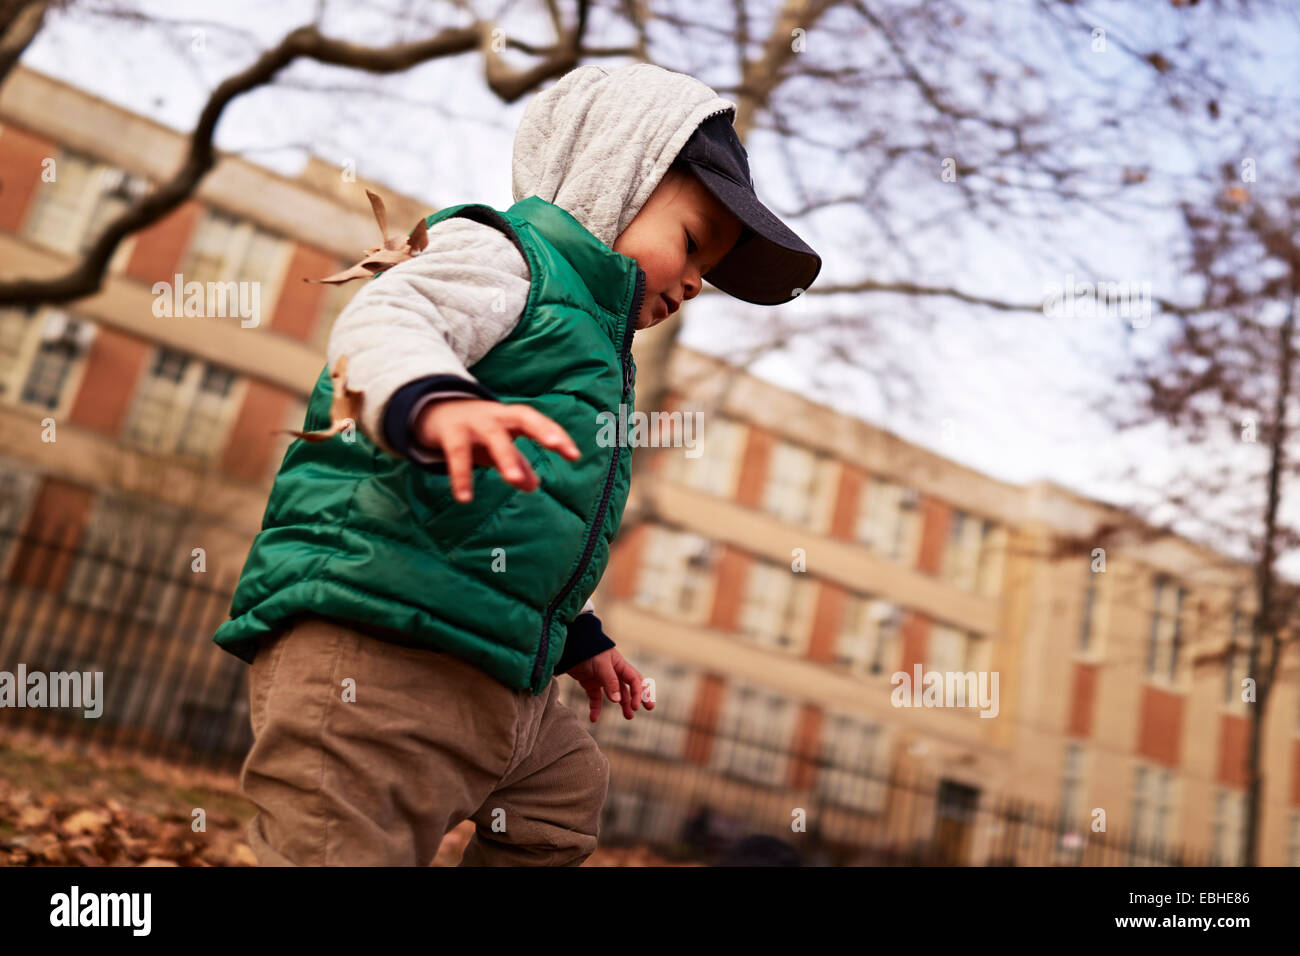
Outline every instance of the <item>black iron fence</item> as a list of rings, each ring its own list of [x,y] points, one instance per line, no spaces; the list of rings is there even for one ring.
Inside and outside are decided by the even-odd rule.
[[[628,721],[609,704],[592,731],[611,763],[611,783],[602,826],[602,844],[644,845],[672,859],[728,863],[738,844],[750,847],[748,861],[790,855],[804,865],[1213,865],[1215,858],[1118,834],[1093,832],[1086,819],[1078,820],[1001,795],[982,793],[967,782],[905,774],[865,761],[835,759],[818,745],[792,747],[753,737],[742,727],[697,727],[688,711],[669,708]],[[0,532],[0,671],[103,676],[98,696],[92,679],[81,691],[80,706],[58,706],[51,686],[42,706],[0,706],[0,737],[19,730],[54,738],[82,750],[136,754],[235,774],[250,745],[246,664],[215,646],[210,639],[228,612],[235,579],[208,572],[182,532],[163,529],[88,542],[74,528],[55,524]],[[565,702],[585,716],[586,699],[576,681],[562,680]]]
[[[82,698],[94,697],[95,683],[102,682],[102,698],[93,703],[100,715],[88,718],[88,707],[57,707],[52,685],[46,705],[0,707],[0,727],[57,737],[82,749],[136,752],[166,760],[226,769],[252,741],[247,716],[245,664],[211,644],[212,634],[228,612],[234,581],[208,572],[179,529],[141,528],[138,534],[87,542],[75,525],[34,523],[24,534],[0,529],[0,671],[90,676],[80,688],[65,682],[62,691],[79,690]]]

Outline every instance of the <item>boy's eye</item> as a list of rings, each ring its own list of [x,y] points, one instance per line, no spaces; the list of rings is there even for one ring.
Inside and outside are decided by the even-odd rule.
[[[697,246],[688,231],[686,235],[688,241],[687,244],[687,248],[688,254],[693,254],[696,250]]]

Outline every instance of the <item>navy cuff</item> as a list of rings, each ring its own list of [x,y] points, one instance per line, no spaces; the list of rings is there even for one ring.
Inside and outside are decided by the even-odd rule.
[[[451,374],[438,374],[413,381],[403,386],[394,393],[386,408],[383,421],[384,435],[389,445],[402,456],[409,459],[413,438],[407,425],[411,409],[419,398],[432,391],[461,390],[473,393],[485,400],[501,401],[494,393],[478,382]],[[431,470],[444,474],[446,470],[444,465],[425,465]]]
[[[579,614],[569,626],[565,647],[561,657],[555,668],[555,673],[560,674],[606,650],[615,646],[614,642],[604,633],[600,621],[594,613],[585,612]]]

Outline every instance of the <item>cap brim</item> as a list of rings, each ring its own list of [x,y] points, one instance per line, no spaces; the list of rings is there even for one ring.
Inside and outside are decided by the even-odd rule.
[[[810,287],[821,268],[821,257],[757,199],[751,190],[707,168],[691,163],[692,171],[707,189],[754,234],[736,246],[703,278],[719,289],[743,301],[765,305],[776,305],[791,301]]]

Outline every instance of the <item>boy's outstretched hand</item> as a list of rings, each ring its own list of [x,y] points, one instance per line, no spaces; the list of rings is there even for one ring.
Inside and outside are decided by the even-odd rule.
[[[577,681],[588,694],[590,705],[590,721],[596,722],[602,706],[602,689],[612,702],[621,703],[625,719],[632,719],[634,710],[641,701],[643,685],[640,673],[614,648],[610,648],[570,668],[566,673]],[[644,702],[646,710],[652,710],[656,704],[652,699]]]
[[[464,503],[472,498],[471,464],[497,467],[507,482],[525,491],[534,491],[540,484],[538,477],[512,440],[521,433],[575,461],[581,454],[568,434],[554,421],[527,405],[466,398],[448,398],[432,402],[422,410],[415,423],[415,437],[422,445],[443,452],[455,499]]]

